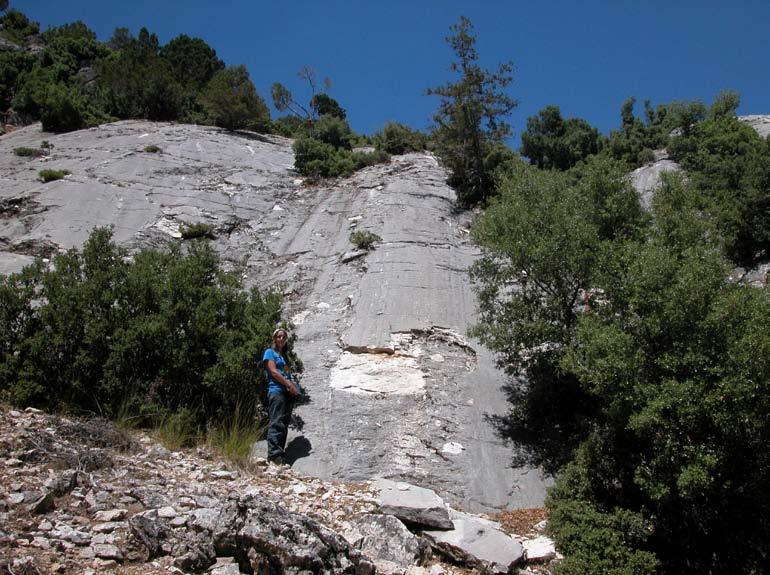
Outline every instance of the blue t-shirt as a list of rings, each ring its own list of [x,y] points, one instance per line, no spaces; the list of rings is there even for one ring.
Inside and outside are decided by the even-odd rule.
[[[270,360],[274,361],[277,369],[282,376],[291,382],[291,377],[286,369],[286,363],[282,355],[277,352],[272,348],[267,348],[264,353],[262,358],[268,380],[268,395],[285,392],[286,388],[280,383],[274,380],[267,369],[267,361]]]

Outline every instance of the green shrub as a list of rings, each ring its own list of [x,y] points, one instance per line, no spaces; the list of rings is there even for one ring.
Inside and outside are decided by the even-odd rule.
[[[285,115],[278,118],[273,122],[272,127],[274,132],[285,137],[296,138],[302,136],[308,137],[310,129],[310,123],[306,120],[295,115]]]
[[[15,9],[10,9],[0,16],[0,36],[18,44],[22,44],[29,37],[39,33],[39,23],[29,20],[29,18],[21,12]]]
[[[373,141],[376,148],[385,152],[396,155],[420,151],[426,149],[426,136],[420,132],[411,130],[408,126],[395,122],[388,122],[381,131],[374,135]]]
[[[636,164],[640,166],[653,163],[655,160],[655,156],[654,151],[649,148],[643,148],[639,153],[637,157]]]
[[[262,130],[270,124],[270,116],[269,111],[263,99],[258,95],[246,69],[243,65],[229,68],[216,72],[203,90],[200,97],[201,102],[211,115],[216,125],[232,131],[243,128],[252,128],[258,130]]]
[[[383,150],[376,150],[372,152],[353,152],[352,157],[356,171],[360,169],[378,164],[390,162],[390,155]]]
[[[187,239],[204,238],[213,239],[216,237],[214,227],[213,225],[200,222],[196,223],[183,226],[180,231],[183,239]]]
[[[770,291],[738,285],[728,279],[729,263],[721,256],[718,223],[699,206],[701,195],[693,180],[666,176],[653,201],[651,218],[644,215],[618,164],[598,155],[567,173],[510,165],[500,174],[499,195],[474,225],[473,238],[484,246],[484,254],[471,271],[479,295],[480,323],[472,332],[499,354],[499,363],[514,379],[508,389],[512,403],[510,413],[498,419],[499,430],[531,460],[559,473],[549,497],[549,530],[566,558],[559,568],[565,574],[700,573],[761,573],[770,553],[770,458],[766,456],[770,433],[766,415],[770,409]]]
[[[156,145],[149,145],[144,147],[144,152],[151,153],[162,153],[162,149],[158,146]]]
[[[63,86],[55,85],[48,90],[41,118],[42,126],[44,131],[60,133],[77,130],[87,126],[86,115],[84,111],[85,103],[73,93]]]
[[[382,241],[382,238],[376,234],[366,230],[357,230],[350,234],[350,242],[358,249],[371,250],[375,243]]]
[[[295,156],[295,168],[302,174],[314,178],[324,178],[350,175],[356,170],[351,151],[336,148],[330,144],[309,137],[301,137],[296,139],[293,145]]]
[[[343,119],[335,116],[328,115],[322,116],[312,125],[311,136],[315,139],[330,145],[338,149],[350,150],[352,147],[352,142],[353,134],[347,122]]]
[[[239,405],[249,405],[266,390],[263,370],[256,368],[275,328],[281,321],[281,300],[276,293],[244,292],[237,274],[222,272],[216,252],[205,242],[191,242],[183,252],[177,245],[167,252],[148,250],[137,252],[132,259],[111,241],[111,231],[97,228],[82,248],[55,256],[51,267],[38,263],[14,275],[0,277],[0,393],[17,405],[102,413],[109,418],[128,413],[143,424],[156,424],[186,409],[193,417],[196,429],[205,429],[207,422],[229,418]],[[289,347],[288,357],[294,371],[302,371],[302,364]],[[168,420],[182,430],[189,417],[176,416]]]
[[[40,180],[46,183],[57,180],[61,179],[70,174],[69,170],[63,170],[45,169],[38,172]]]
[[[527,129],[522,135],[522,144],[521,151],[522,155],[530,159],[531,163],[541,168],[550,169],[566,170],[572,167],[580,161],[598,152],[602,144],[602,139],[598,131],[584,120],[577,118],[564,119],[561,115],[560,109],[556,106],[546,106],[538,114],[527,119]]]
[[[26,147],[18,147],[13,150],[15,155],[22,157],[39,157],[44,156],[46,152],[44,150]]]

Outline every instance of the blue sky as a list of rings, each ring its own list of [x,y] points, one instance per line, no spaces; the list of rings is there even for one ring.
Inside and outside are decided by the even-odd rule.
[[[501,61],[512,60],[515,70],[509,93],[521,102],[510,118],[515,134],[512,144],[517,146],[527,118],[549,104],[559,105],[565,117],[582,117],[605,133],[619,125],[619,107],[628,96],[637,97],[640,116],[642,100],[649,98],[654,104],[697,99],[709,103],[721,90],[734,89],[742,95],[741,114],[770,113],[770,2],[766,0],[582,0],[505,1],[501,0],[393,0],[376,2],[347,0],[221,1],[177,0],[11,0],[10,4],[41,23],[42,28],[81,19],[105,41],[116,27],[128,27],[135,35],[143,25],[158,35],[163,44],[181,33],[204,38],[228,65],[245,64],[260,94],[269,101],[270,85],[277,80],[290,88],[298,99],[310,97],[308,89],[295,75],[306,64],[314,68],[320,78],[331,78],[330,93],[347,111],[353,129],[370,134],[392,119],[419,129],[428,127],[437,99],[423,95],[426,88],[447,82],[452,54],[444,39],[461,14],[472,20],[478,37],[477,48],[483,65],[492,69]]]

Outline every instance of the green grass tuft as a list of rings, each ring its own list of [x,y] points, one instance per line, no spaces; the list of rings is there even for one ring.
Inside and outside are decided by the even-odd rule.
[[[174,451],[195,445],[199,437],[198,431],[195,421],[195,417],[190,410],[184,408],[177,412],[166,416],[161,419],[154,432],[159,441],[168,449]]]
[[[203,238],[214,239],[216,236],[213,225],[200,222],[186,225],[181,230],[182,238],[187,240],[188,239]]]
[[[226,459],[241,466],[246,466],[249,461],[253,446],[259,439],[263,437],[267,426],[267,422],[263,414],[258,411],[248,409],[244,410],[237,406],[233,415],[219,424],[208,428],[208,442],[211,447],[222,454]]]
[[[39,171],[39,176],[41,180],[45,183],[61,179],[70,174],[69,170],[58,170],[47,169]]]
[[[25,147],[18,147],[13,150],[15,155],[21,157],[35,157],[33,158],[44,156],[46,152],[44,150],[40,149]]]

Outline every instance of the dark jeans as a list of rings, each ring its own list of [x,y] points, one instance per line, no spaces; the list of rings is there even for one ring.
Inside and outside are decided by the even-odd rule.
[[[269,425],[267,432],[267,445],[268,451],[267,455],[269,459],[283,456],[287,438],[288,426],[290,420],[293,404],[293,398],[287,394],[282,392],[270,394],[268,398],[268,403]]]

